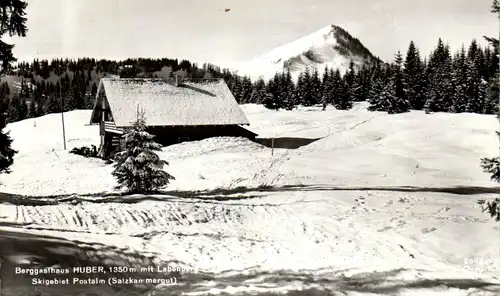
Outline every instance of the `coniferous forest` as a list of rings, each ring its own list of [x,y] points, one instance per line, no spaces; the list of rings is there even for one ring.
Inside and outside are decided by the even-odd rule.
[[[414,42],[410,42],[406,53],[396,52],[393,62],[367,65],[358,70],[352,61],[346,74],[334,69],[325,69],[321,75],[316,71],[305,70],[294,84],[289,72],[277,74],[269,81],[260,80],[253,83],[247,78],[233,77],[231,88],[239,103],[261,103],[270,109],[290,109],[298,105],[308,106],[321,104],[325,107],[331,105],[338,109],[345,110],[350,109],[354,102],[369,101],[371,111],[385,111],[389,113],[400,113],[412,110],[424,110],[428,112],[439,112],[493,114],[498,111],[498,46],[497,41],[487,38],[491,45],[483,48],[474,39],[468,47],[463,46],[453,54],[448,45],[440,38],[429,57],[423,58]]]
[[[399,113],[415,110],[424,110],[428,112],[439,112],[493,114],[498,111],[499,86],[498,81],[498,46],[496,40],[485,37],[491,44],[483,48],[476,40],[454,52],[439,38],[435,48],[428,57],[422,57],[416,44],[411,41],[405,53],[397,52],[390,63],[379,63],[357,67],[352,61],[346,72],[342,73],[337,69],[311,70],[307,69],[294,81],[290,72],[278,73],[269,81],[259,80],[253,81],[248,77],[241,77],[230,71],[210,64],[198,65],[185,60],[165,59],[128,59],[124,61],[96,60],[91,58],[73,59],[36,60],[30,63],[22,62],[6,77],[21,77],[21,84],[13,91],[6,78],[0,86],[1,111],[6,112],[8,122],[64,111],[92,108],[99,80],[105,76],[166,78],[178,75],[188,78],[224,78],[239,104],[252,103],[262,104],[267,108],[276,110],[283,109],[290,110],[299,105],[308,106],[320,104],[325,108],[331,106],[341,110],[349,110],[355,102],[366,101],[370,103],[369,110]]]

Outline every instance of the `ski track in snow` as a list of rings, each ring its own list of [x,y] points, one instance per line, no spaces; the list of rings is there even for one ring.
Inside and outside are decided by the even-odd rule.
[[[169,241],[169,255],[160,258],[165,262],[182,259],[183,264],[201,267],[200,271],[210,273],[218,287],[211,287],[209,282],[196,275],[185,275],[184,285],[168,289],[169,293],[175,291],[184,295],[202,295],[208,291],[212,293],[265,292],[303,289],[332,290],[351,291],[391,291],[392,286],[405,286],[412,282],[405,277],[417,274],[424,275],[439,268],[450,271],[450,265],[428,257],[412,247],[408,239],[389,231],[394,228],[407,228],[411,222],[407,215],[419,217],[419,213],[409,213],[412,204],[423,201],[425,197],[399,197],[383,194],[352,192],[351,196],[328,205],[324,203],[326,196],[312,200],[298,194],[293,194],[284,202],[272,204],[273,199],[280,197],[278,192],[258,202],[212,202],[205,200],[173,200],[157,203],[147,201],[136,204],[99,204],[84,202],[75,207],[69,204],[40,206],[15,206],[22,214],[14,223],[33,223],[28,228],[40,230],[104,233],[130,236],[145,240],[153,246]],[[293,258],[288,266],[280,264],[281,268],[292,270],[288,276],[278,275],[272,266],[277,266],[276,262]],[[210,264],[222,264],[226,266],[239,266],[240,270],[247,269],[247,277],[236,270],[218,270]],[[144,258],[134,263],[134,256],[120,256],[132,266],[145,266]],[[371,204],[375,198],[386,200],[383,208],[377,209]],[[436,216],[447,208],[431,213],[421,213],[422,219],[428,220],[430,216]],[[489,294],[474,294],[482,289],[468,289],[468,295],[495,295],[497,289]],[[210,262],[196,262],[203,256],[211,257]],[[398,255],[399,265],[386,259]],[[394,218],[388,221],[383,219],[392,211]],[[167,288],[157,287],[158,296]],[[312,251],[316,262],[305,262],[311,259]],[[241,259],[252,256],[251,263]],[[271,204],[262,205],[267,199]],[[486,223],[487,219],[481,219],[480,223]],[[429,229],[421,229],[424,235]],[[301,271],[310,268],[313,272]],[[306,260],[299,260],[304,255]],[[457,264],[456,271],[461,269]]]

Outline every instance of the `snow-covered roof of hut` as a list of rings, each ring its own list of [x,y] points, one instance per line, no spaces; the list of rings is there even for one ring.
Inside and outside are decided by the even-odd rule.
[[[99,95],[104,91],[116,127],[127,127],[132,125],[136,118],[138,109],[144,111],[147,126],[184,126],[207,125],[249,125],[249,122],[223,79],[196,79],[184,80],[178,86],[164,79],[144,78],[102,78],[98,88],[97,97],[91,119],[91,123],[98,123],[100,119],[101,100],[103,96]]]

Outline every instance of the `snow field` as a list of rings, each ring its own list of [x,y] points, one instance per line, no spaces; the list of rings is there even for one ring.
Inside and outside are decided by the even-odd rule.
[[[291,137],[324,138],[295,150],[275,149],[273,157],[270,149],[244,139],[232,138],[217,138],[165,147],[159,155],[171,163],[166,170],[176,177],[162,201],[146,200],[136,203],[95,203],[91,201],[32,207],[0,204],[0,222],[25,225],[25,231],[55,234],[70,238],[121,246],[154,255],[166,261],[177,260],[202,271],[216,273],[226,281],[215,288],[206,282],[198,282],[191,295],[211,291],[215,293],[260,290],[273,291],[323,286],[342,287],[343,295],[374,295],[369,291],[378,291],[385,295],[498,295],[499,291],[493,288],[445,284],[420,288],[412,287],[412,282],[445,279],[465,282],[478,279],[498,282],[500,259],[498,225],[478,209],[477,199],[495,197],[495,185],[479,167],[479,158],[498,154],[498,144],[495,132],[498,124],[494,116],[471,114],[426,114],[418,112],[395,115],[366,111],[366,105],[358,104],[352,111],[320,110],[317,106],[290,111],[271,111],[257,105],[243,105],[243,110],[252,124],[251,129],[262,137]],[[19,150],[11,174],[0,176],[0,191],[32,195],[75,194],[110,192],[115,184],[111,174],[112,167],[96,159],[86,159],[63,150],[59,115],[49,115],[35,120],[31,119],[8,125],[14,140],[14,148]],[[65,114],[68,148],[99,143],[98,127],[86,125],[90,111],[73,111]],[[276,277],[275,271],[287,268],[296,273],[287,280]],[[199,189],[203,194],[194,199],[181,198],[182,193],[191,194]],[[297,275],[310,269],[308,281]],[[241,281],[245,273],[253,274],[253,278]],[[216,201],[223,196],[229,201]],[[319,283],[318,278],[330,279]],[[223,188],[232,194],[224,195]]]

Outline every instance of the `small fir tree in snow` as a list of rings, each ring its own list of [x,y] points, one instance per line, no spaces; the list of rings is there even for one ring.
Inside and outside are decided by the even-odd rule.
[[[127,188],[129,192],[136,193],[150,193],[169,184],[170,180],[175,180],[173,176],[163,170],[163,167],[169,164],[165,160],[161,160],[155,151],[160,151],[162,146],[153,140],[154,136],[147,132],[144,113],[138,111],[137,118],[133,125],[133,128],[123,136],[125,148],[125,150],[116,154],[115,157],[116,162],[112,174],[117,180],[118,184],[117,189]]]

